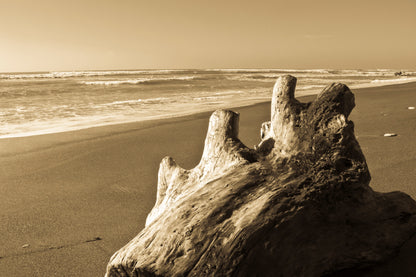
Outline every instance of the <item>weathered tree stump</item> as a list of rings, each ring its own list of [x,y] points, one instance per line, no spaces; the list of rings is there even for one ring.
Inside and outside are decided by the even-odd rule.
[[[187,170],[180,168],[170,156],[163,159],[160,166],[156,204],[147,219],[146,226],[135,238],[113,255],[107,267],[107,276],[318,276],[334,274],[346,269],[365,267],[384,261],[394,255],[403,243],[416,233],[416,202],[402,192],[382,193],[374,192],[369,186],[370,176],[366,162],[355,136],[353,123],[347,119],[354,106],[354,96],[344,84],[333,84],[324,89],[312,103],[302,103],[294,98],[296,78],[282,75],[277,81],[273,91],[271,121],[261,125],[261,143],[254,149],[249,149],[238,140],[238,114],[227,110],[215,111],[211,117],[203,154],[200,163],[193,169]]]

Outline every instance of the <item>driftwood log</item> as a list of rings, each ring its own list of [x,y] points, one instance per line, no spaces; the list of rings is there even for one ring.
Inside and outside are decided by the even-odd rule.
[[[365,267],[384,261],[395,255],[402,245],[416,233],[416,202],[402,192],[382,193],[374,192],[369,186],[370,176],[364,156],[354,135],[354,124],[347,118],[354,106],[354,96],[346,85],[340,84],[329,85],[310,103],[301,103],[293,97],[297,79],[289,75],[278,78],[273,90],[271,121],[261,125],[261,143],[254,149],[247,148],[238,138],[239,114],[226,110],[218,110],[211,115],[203,154],[200,163],[191,170],[180,168],[171,157],[164,158],[160,164],[156,204],[148,216],[145,228],[131,241],[112,256],[107,268],[106,276],[314,276],[333,275],[346,270]]]

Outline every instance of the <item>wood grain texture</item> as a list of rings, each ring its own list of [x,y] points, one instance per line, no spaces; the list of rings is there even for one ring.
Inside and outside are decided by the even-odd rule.
[[[400,247],[416,233],[416,202],[402,192],[382,193],[375,192],[369,187],[370,176],[364,156],[354,135],[354,124],[347,118],[354,106],[354,96],[346,85],[338,84],[328,85],[312,103],[301,103],[294,98],[296,78],[282,75],[277,81],[273,91],[271,121],[262,125],[261,131],[262,141],[255,149],[248,148],[238,140],[238,114],[224,110],[217,111],[211,116],[204,151],[200,163],[192,170],[184,170],[170,157],[164,158],[160,164],[157,199],[155,206],[149,215],[144,229],[131,241],[113,255],[107,267],[107,276],[312,276],[333,275],[349,269],[364,268],[387,260],[396,254]]]

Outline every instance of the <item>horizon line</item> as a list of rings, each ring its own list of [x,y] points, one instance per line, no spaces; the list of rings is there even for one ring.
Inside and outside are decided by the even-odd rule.
[[[230,67],[223,67],[219,68],[134,68],[124,69],[120,68],[116,69],[86,69],[64,70],[49,70],[27,71],[0,71],[0,74],[26,73],[42,73],[65,72],[92,72],[96,71],[100,72],[113,71],[154,71],[161,70],[159,71],[168,70],[174,71],[187,70],[248,70],[386,70],[409,71],[416,71],[416,69],[412,69],[408,68],[406,69],[400,68],[402,69],[396,68],[283,68],[261,67],[234,67],[236,68]]]

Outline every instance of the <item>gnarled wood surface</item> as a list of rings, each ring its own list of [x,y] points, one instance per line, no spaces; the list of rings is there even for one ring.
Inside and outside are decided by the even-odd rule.
[[[261,125],[261,141],[255,149],[249,149],[238,140],[238,114],[227,110],[215,111],[211,117],[203,155],[200,162],[194,169],[186,170],[177,165],[172,158],[167,157],[162,160],[159,171],[157,202],[147,218],[146,226],[136,237],[112,256],[107,268],[107,276],[318,276],[334,274],[343,270],[368,266],[386,260],[395,254],[403,243],[416,233],[416,203],[407,195],[399,192],[385,193],[374,192],[369,186],[370,176],[364,157],[354,135],[354,125],[347,119],[354,106],[354,96],[346,85],[333,84],[324,89],[312,103],[301,103],[294,98],[296,78],[287,75],[279,78],[273,90],[271,121]]]

